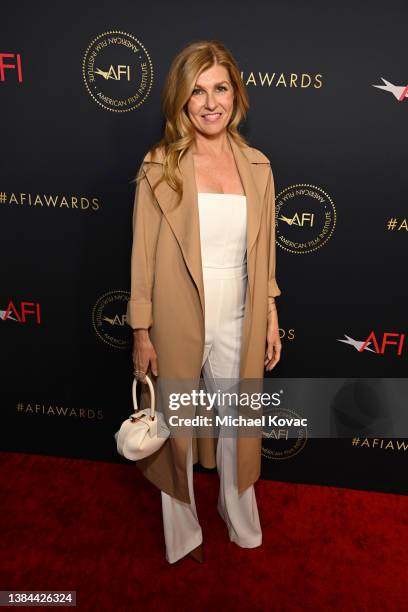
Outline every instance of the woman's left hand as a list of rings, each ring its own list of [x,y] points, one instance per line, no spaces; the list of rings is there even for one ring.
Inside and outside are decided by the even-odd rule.
[[[279,326],[276,305],[274,305],[268,315],[267,338],[267,343],[264,363],[266,371],[272,370],[279,361],[281,353],[282,346],[279,333]]]

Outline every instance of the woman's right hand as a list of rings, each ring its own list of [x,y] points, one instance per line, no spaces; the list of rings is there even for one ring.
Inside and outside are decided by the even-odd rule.
[[[143,373],[135,375],[138,381],[147,384],[147,381],[145,375],[150,365],[152,373],[156,376],[158,375],[157,359],[157,355],[150,339],[149,334],[147,329],[137,329],[133,331],[133,353],[134,373],[138,370]]]

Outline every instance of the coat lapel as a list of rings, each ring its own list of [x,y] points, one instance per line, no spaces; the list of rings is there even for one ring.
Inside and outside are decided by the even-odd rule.
[[[198,197],[192,152],[189,148],[183,156],[179,166],[183,181],[183,195],[181,201],[177,203],[178,195],[164,180],[156,187],[154,192],[159,205],[169,224],[180,246],[185,262],[199,292],[203,315],[205,314],[205,301],[202,269]],[[252,290],[252,278],[251,253],[259,231],[262,211],[262,202],[253,173],[255,161],[251,160],[251,148],[246,145],[242,148],[228,135],[234,156],[237,168],[243,184],[247,201],[247,247],[248,281]],[[147,177],[152,188],[155,186],[156,180],[148,171]],[[146,157],[145,161],[153,161],[151,157]]]

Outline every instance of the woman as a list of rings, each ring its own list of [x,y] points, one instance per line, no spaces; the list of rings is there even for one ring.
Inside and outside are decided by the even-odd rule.
[[[258,150],[249,146],[237,130],[250,104],[236,63],[227,47],[216,41],[198,41],[188,45],[173,59],[164,88],[164,113],[166,120],[164,136],[146,155],[138,172],[133,219],[133,241],[131,263],[131,296],[128,303],[127,320],[134,331],[133,358],[136,378],[143,382],[150,367],[152,375],[171,380],[198,380],[202,374],[207,390],[216,390],[220,379],[263,379],[264,371],[271,371],[280,359],[281,346],[275,297],[281,294],[275,278],[275,197],[273,176],[268,158]],[[261,437],[182,438],[170,436],[158,452],[136,463],[143,474],[161,490],[166,559],[172,564],[188,554],[199,561],[203,561],[202,534],[194,499],[193,464],[199,461],[206,468],[217,468],[220,478],[218,509],[227,526],[230,540],[242,547],[252,548],[261,545],[262,535],[253,483],[260,477]],[[147,385],[142,386],[141,407],[149,400]]]

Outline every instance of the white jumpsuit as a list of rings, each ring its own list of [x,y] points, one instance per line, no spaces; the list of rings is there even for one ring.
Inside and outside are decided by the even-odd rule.
[[[247,279],[246,254],[246,239],[247,225],[246,196],[236,194],[198,193],[201,248],[205,297],[205,342],[202,366],[202,373],[206,390],[212,394],[220,390],[219,379],[239,379],[240,361],[240,350],[242,337]],[[262,533],[256,500],[254,486],[248,487],[242,494],[238,495],[236,457],[236,437],[218,437],[216,459],[220,483],[217,509],[227,526],[230,540],[242,547],[249,548],[260,546],[262,542]],[[187,459],[188,481],[191,504],[180,501],[161,491],[164,533],[166,548],[166,558],[169,563],[174,563],[203,542],[202,532],[198,519],[194,496],[193,479],[192,448],[190,444]],[[218,406],[218,412],[223,408]]]

